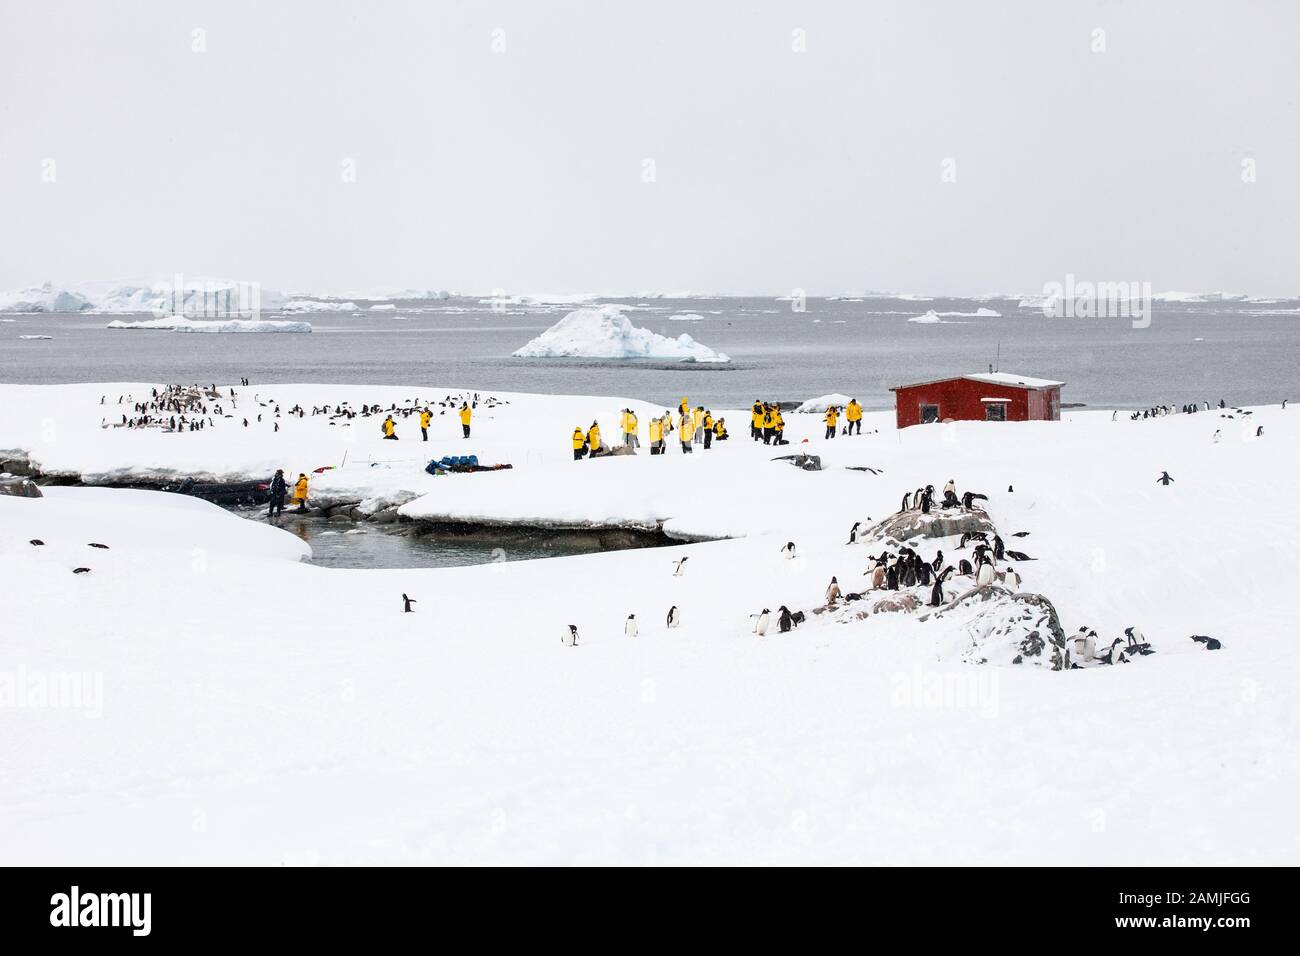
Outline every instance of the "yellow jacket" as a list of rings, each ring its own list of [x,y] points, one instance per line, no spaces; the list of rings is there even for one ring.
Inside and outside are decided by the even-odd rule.
[[[624,427],[625,434],[635,434],[638,430],[638,419],[634,413],[629,413],[625,416]]]
[[[431,413],[427,411],[422,411],[420,414],[420,427],[426,429],[429,427],[431,420]]]
[[[573,449],[577,450],[581,449],[587,438],[581,428],[575,428],[574,432],[572,436]]]
[[[838,418],[837,412],[834,405],[827,410],[824,420],[828,427],[833,427],[837,424]]]
[[[460,420],[463,425],[469,425],[471,420],[472,412],[471,408],[466,404],[459,410]]]
[[[694,426],[691,415],[687,414],[683,414],[680,423],[680,440],[684,443],[690,441],[694,432]]]
[[[301,475],[296,483],[293,496],[295,500],[305,500],[308,495],[308,479],[305,475]]]
[[[851,422],[860,420],[862,416],[862,409],[859,403],[852,401],[846,407],[846,419]]]
[[[703,418],[702,426],[706,430],[713,430],[714,420],[710,414],[706,412]]]
[[[686,414],[689,410],[689,402],[687,397],[683,397],[679,405],[679,412],[682,414]]]
[[[783,429],[784,423],[783,416],[779,408],[775,408],[773,411],[773,427],[777,429]]]
[[[594,425],[589,430],[587,434],[588,444],[593,451],[600,446],[601,440],[601,434],[598,426]]]
[[[652,418],[648,425],[648,435],[649,441],[653,443],[661,440],[663,433],[663,429],[662,422],[656,418]]]
[[[763,422],[763,412],[760,406],[756,405],[751,409],[751,417],[752,425],[756,427],[761,427]]]
[[[395,424],[391,418],[385,418],[383,425],[383,430],[385,435],[392,435],[395,431]]]
[[[725,426],[721,418],[714,423],[714,431],[716,436],[720,437],[727,434]]]

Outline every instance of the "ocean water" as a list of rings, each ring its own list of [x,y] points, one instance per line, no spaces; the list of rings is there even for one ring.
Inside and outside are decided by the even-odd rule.
[[[432,385],[547,393],[615,395],[652,400],[671,408],[683,393],[712,408],[745,408],[756,398],[792,401],[836,391],[855,396],[868,408],[892,408],[890,387],[944,376],[998,369],[1064,381],[1063,403],[1134,408],[1199,401],[1262,404],[1300,396],[1300,302],[1156,304],[1150,328],[1134,329],[1127,319],[1054,319],[1012,300],[810,299],[801,313],[788,302],[762,298],[604,299],[629,304],[632,322],[672,337],[684,333],[733,358],[729,365],[637,361],[512,359],[511,353],[564,316],[573,306],[517,307],[501,313],[473,298],[399,303],[397,312],[362,311],[300,316],[314,325],[313,334],[194,334],[108,331],[106,315],[24,315],[0,324],[0,382],[57,383],[85,381],[230,382],[247,375],[255,384],[294,382]],[[926,311],[975,313],[980,307],[998,311],[999,317],[947,317],[941,325],[908,322]],[[670,315],[696,313],[702,321],[671,321]],[[48,340],[20,339],[31,334],[52,335]]]

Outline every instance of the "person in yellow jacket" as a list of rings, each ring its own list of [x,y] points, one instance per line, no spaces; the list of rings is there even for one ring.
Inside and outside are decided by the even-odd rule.
[[[389,440],[399,440],[396,434],[395,423],[390,413],[382,423],[383,435],[384,439]]]
[[[660,419],[652,417],[648,424],[648,437],[651,455],[656,455],[660,454],[660,444],[663,434],[663,427]]]
[[[472,411],[467,401],[463,402],[459,411],[459,415],[463,431],[463,438],[469,438],[471,433],[471,429],[470,425],[472,416]]]
[[[572,437],[573,456],[575,461],[584,458],[587,440],[586,435],[580,426],[575,426]]]
[[[594,457],[601,451],[601,433],[597,422],[593,421],[592,425],[587,432],[587,440],[589,448],[589,454]]]
[[[683,397],[680,402],[678,408],[679,414],[686,415],[690,409],[689,402],[687,397]]]
[[[692,440],[694,432],[694,427],[690,410],[689,409],[682,414],[679,423],[679,434],[681,446],[683,453],[692,453]]]
[[[710,449],[714,435],[714,421],[710,411],[705,410],[703,416],[701,424],[701,428],[703,436],[703,443],[706,450]]]
[[[765,403],[762,407],[762,414],[760,422],[760,429],[762,440],[765,445],[770,444],[775,435],[775,426],[774,407],[770,404]]]
[[[623,423],[624,443],[634,448],[639,445],[639,440],[638,433],[639,423],[636,415],[630,408],[624,411]]]
[[[761,439],[764,413],[763,404],[758,400],[756,400],[751,410],[751,438],[756,441]]]
[[[426,407],[420,412],[419,419],[421,432],[423,441],[427,442],[428,438],[428,431],[431,421],[431,411]]]
[[[298,505],[296,510],[301,513],[306,511],[306,504],[308,497],[309,480],[305,473],[300,473],[296,482],[293,494],[293,499]]]
[[[703,422],[704,410],[703,406],[697,406],[691,414],[693,438],[693,442],[697,444],[702,443],[703,439],[702,422]]]
[[[783,438],[784,430],[784,420],[779,405],[774,405],[772,414],[774,445],[783,445],[789,443]]]
[[[719,441],[726,440],[729,436],[725,424],[725,418],[718,418],[714,425],[714,429],[715,439]]]
[[[825,415],[824,420],[827,427],[825,438],[829,439],[833,439],[836,435],[838,419],[838,410],[836,406],[830,404]]]
[[[845,416],[847,423],[847,434],[854,434],[855,425],[857,434],[861,434],[862,407],[853,397],[845,408]]]

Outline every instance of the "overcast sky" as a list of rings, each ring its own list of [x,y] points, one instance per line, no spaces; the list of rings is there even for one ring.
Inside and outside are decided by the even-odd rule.
[[[1300,5],[1296,2],[969,2],[500,2],[68,2],[5,0],[0,6],[0,286],[198,273],[257,281],[284,290],[347,291],[392,284],[482,292],[664,290],[818,294],[867,289],[946,293],[1031,292],[1070,273],[1090,281],[1150,280],[1156,288],[1300,295]]]

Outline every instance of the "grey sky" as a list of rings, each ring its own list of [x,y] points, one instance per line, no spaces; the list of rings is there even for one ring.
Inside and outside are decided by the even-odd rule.
[[[201,274],[258,280],[274,288],[337,291],[392,285],[479,291],[672,290],[817,294],[866,289],[942,292],[1034,291],[1070,272],[1089,280],[1150,280],[1156,288],[1300,295],[1300,5],[1293,2],[708,2],[156,2],[2,2],[0,20],[0,289],[37,282]],[[192,52],[194,28],[206,30],[206,52]],[[1255,160],[1257,182],[1243,182],[1243,159]],[[794,29],[806,30],[806,52],[793,52]],[[355,160],[356,182],[343,182],[343,160]],[[1093,52],[1094,28],[1105,30],[1105,52]],[[955,160],[956,182],[943,182],[944,160]],[[644,160],[653,159],[656,182],[643,182]],[[494,28],[504,31],[505,52],[493,52]],[[52,158],[55,182],[41,181]]]

